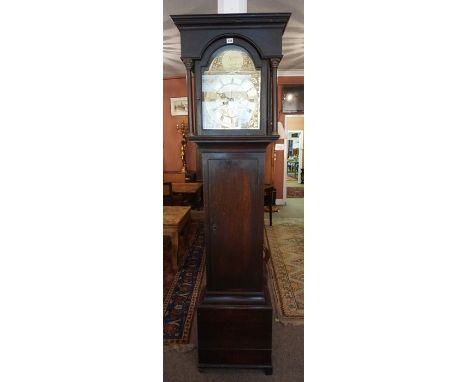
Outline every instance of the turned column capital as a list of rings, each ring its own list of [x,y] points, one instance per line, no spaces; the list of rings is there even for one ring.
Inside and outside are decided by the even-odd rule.
[[[270,62],[271,67],[277,69],[279,65],[280,61],[281,63],[281,58],[272,58],[271,57]]]
[[[189,58],[183,58],[182,61],[184,64],[187,70],[191,70],[193,67],[193,59]]]

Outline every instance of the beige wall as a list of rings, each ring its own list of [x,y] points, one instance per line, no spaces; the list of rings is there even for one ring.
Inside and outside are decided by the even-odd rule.
[[[291,116],[284,118],[288,120],[287,124],[288,130],[293,130],[300,131],[304,130],[304,116],[303,115],[299,116]]]

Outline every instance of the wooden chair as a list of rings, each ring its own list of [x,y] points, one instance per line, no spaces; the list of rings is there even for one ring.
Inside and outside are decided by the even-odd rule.
[[[173,186],[171,182],[163,182],[163,205],[170,206],[176,206],[191,205],[185,201],[184,196],[185,195],[175,192],[174,191]]]
[[[185,181],[185,174],[180,172],[164,172],[163,175],[163,182],[178,183],[184,183]]]
[[[168,206],[172,206],[174,203],[174,201],[172,189],[172,184],[169,182],[163,182],[163,205]]]

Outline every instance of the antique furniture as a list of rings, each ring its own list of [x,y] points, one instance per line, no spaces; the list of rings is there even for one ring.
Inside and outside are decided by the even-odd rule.
[[[196,182],[197,180],[196,175],[196,171],[194,171],[186,170],[185,175],[185,181],[188,182]]]
[[[187,182],[185,183],[172,183],[172,190],[174,194],[182,195],[183,203],[187,203],[195,209],[199,209],[203,206],[202,197],[203,183],[199,182]]]
[[[180,172],[163,172],[163,178],[164,184],[169,183],[171,184],[172,196],[172,205],[189,205],[197,209],[201,209],[203,205],[202,190],[202,182],[197,182],[193,181],[195,173],[188,171],[184,173]]]
[[[272,215],[273,205],[275,204],[276,196],[276,189],[270,184],[265,184],[264,187],[264,206],[268,206],[269,218],[269,225],[272,226]]]
[[[196,180],[196,172],[194,171],[186,170],[185,173],[181,172],[175,171],[164,172],[163,175],[164,182],[175,182],[179,183],[188,182],[195,182]]]
[[[170,206],[174,204],[172,189],[172,183],[168,182],[163,182],[163,205],[166,206]]]
[[[163,175],[163,182],[168,182],[172,183],[177,182],[185,182],[185,174],[181,172],[177,172],[171,171],[173,172],[164,172]]]
[[[163,235],[170,237],[172,246],[172,265],[175,270],[177,270],[180,263],[179,249],[180,237],[183,230],[187,228],[190,222],[190,212],[191,208],[186,206],[163,206]]]
[[[246,14],[180,15],[171,16],[181,34],[181,58],[186,67],[189,134],[187,138],[197,144],[201,159],[203,184],[207,262],[206,269],[206,286],[197,310],[198,340],[198,365],[200,370],[210,367],[260,368],[267,374],[272,374],[272,308],[266,280],[265,265],[263,259],[264,203],[264,178],[265,152],[268,145],[277,139],[277,69],[282,56],[282,35],[291,13]]]
[[[271,250],[268,237],[267,232],[266,226],[264,226],[264,252],[263,257],[266,264],[267,264],[271,256]]]

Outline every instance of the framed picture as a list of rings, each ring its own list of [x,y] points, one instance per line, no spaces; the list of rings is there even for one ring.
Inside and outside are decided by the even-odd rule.
[[[282,106],[282,111],[284,114],[289,113],[304,113],[304,84],[299,84],[295,85],[283,85]]]
[[[188,115],[188,104],[187,97],[180,97],[176,98],[171,98],[171,114],[172,116],[183,115]]]

